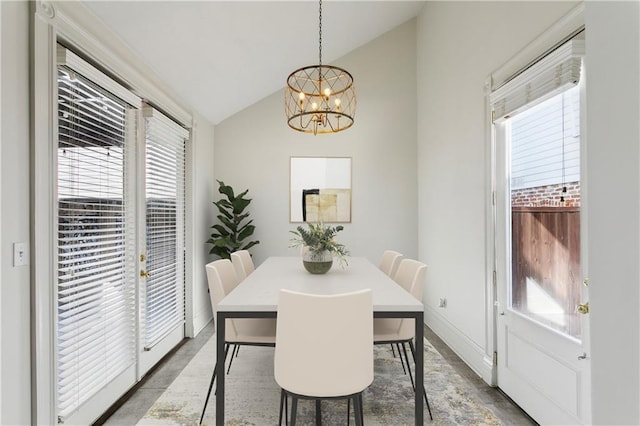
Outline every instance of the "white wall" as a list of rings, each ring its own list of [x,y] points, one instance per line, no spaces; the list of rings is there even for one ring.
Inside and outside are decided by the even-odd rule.
[[[586,200],[590,305],[592,388],[592,419],[594,424],[640,424],[640,366],[638,302],[640,298],[640,213],[639,209],[640,191],[640,7],[638,2],[590,2],[586,2],[587,125],[587,196]]]
[[[192,335],[196,335],[212,318],[212,313],[205,267],[203,266],[211,260],[209,253],[210,246],[205,243],[208,238],[210,226],[215,217],[216,208],[211,202],[217,194],[217,185],[214,178],[213,160],[214,156],[214,127],[202,116],[195,114],[195,125],[193,130],[194,142],[191,148],[192,167],[191,171],[192,187],[191,198],[193,203],[192,208],[192,220],[194,232],[191,244],[191,251],[193,255],[191,267],[193,284],[191,291],[193,327]]]
[[[377,263],[384,249],[394,249],[413,257],[417,256],[417,207],[416,200],[417,182],[416,167],[415,20],[412,20],[332,63],[350,70],[354,77],[358,100],[358,109],[353,127],[341,133],[315,136],[294,131],[287,126],[284,113],[283,92],[279,91],[217,125],[214,164],[215,176],[238,191],[249,189],[249,197],[253,199],[249,207],[256,229],[255,238],[262,242],[251,249],[257,265],[270,255],[297,255],[296,251],[288,249],[291,230],[299,224],[289,223],[289,157],[294,156],[319,156],[352,157],[352,220],[337,237],[356,256],[364,256]],[[217,193],[213,201],[222,197]],[[286,76],[282,76],[283,87]]]
[[[2,71],[0,85],[2,107],[0,140],[1,160],[0,178],[1,212],[0,247],[2,295],[0,310],[0,333],[2,337],[0,373],[1,400],[0,424],[29,424],[30,420],[30,273],[29,266],[12,267],[13,242],[28,242],[30,237],[29,228],[29,113],[28,22],[28,2],[0,2],[2,19],[0,41]]]
[[[418,119],[417,140],[418,148],[419,246],[420,258],[429,265],[424,296],[426,323],[431,327],[486,380],[490,382],[491,368],[487,351],[493,347],[488,340],[485,304],[486,290],[486,230],[488,190],[487,184],[489,149],[486,142],[487,121],[484,88],[487,77],[570,9],[576,3],[552,2],[428,2],[418,17],[417,34],[418,100]],[[447,308],[438,308],[439,298],[447,298]]]

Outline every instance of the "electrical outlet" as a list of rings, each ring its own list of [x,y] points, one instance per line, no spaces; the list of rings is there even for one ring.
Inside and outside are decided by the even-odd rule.
[[[13,266],[15,267],[20,266],[24,266],[29,264],[29,259],[28,246],[26,242],[17,242],[13,244]]]
[[[439,307],[442,308],[446,308],[447,306],[447,299],[445,298],[440,298],[439,301]]]

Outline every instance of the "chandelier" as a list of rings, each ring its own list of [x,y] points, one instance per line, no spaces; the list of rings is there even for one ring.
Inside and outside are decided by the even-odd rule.
[[[295,130],[307,133],[334,133],[347,129],[353,125],[356,106],[356,97],[352,74],[342,68],[322,64],[322,0],[319,0],[319,58],[318,65],[308,66],[296,70],[288,76],[285,92],[285,110],[289,127]]]

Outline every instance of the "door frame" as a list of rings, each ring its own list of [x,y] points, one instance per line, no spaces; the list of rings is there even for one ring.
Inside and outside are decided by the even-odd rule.
[[[141,72],[139,60],[122,45],[102,33],[104,25],[81,4],[73,2],[30,2],[30,26],[31,42],[30,46],[31,94],[30,98],[31,148],[31,189],[32,213],[30,222],[31,270],[31,303],[33,307],[31,317],[31,368],[32,372],[31,389],[31,424],[38,425],[56,424],[56,370],[55,323],[54,319],[55,293],[51,285],[56,279],[56,253],[53,249],[56,230],[55,183],[51,178],[56,172],[55,157],[57,95],[56,68],[56,46],[59,41],[72,46],[117,75],[177,120],[191,127],[194,123],[191,114],[174,101],[163,89]],[[185,329],[193,332],[193,301],[191,296],[193,283],[193,255],[187,250],[185,264]],[[185,211],[185,243],[189,246],[193,240],[193,210],[187,199]],[[185,172],[188,177],[192,169],[192,155],[185,157]],[[192,180],[188,178],[185,182],[187,195],[191,192]]]

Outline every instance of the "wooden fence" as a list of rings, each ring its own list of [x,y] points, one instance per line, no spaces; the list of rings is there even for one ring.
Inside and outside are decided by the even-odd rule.
[[[577,303],[579,304],[581,275],[580,264],[580,210],[575,207],[512,207],[512,306],[524,313],[528,312],[529,297],[527,284],[535,283],[538,287],[536,291],[541,290],[553,299],[564,311],[569,316],[574,316]],[[566,327],[574,327],[568,323]],[[572,334],[569,330],[563,330]]]

